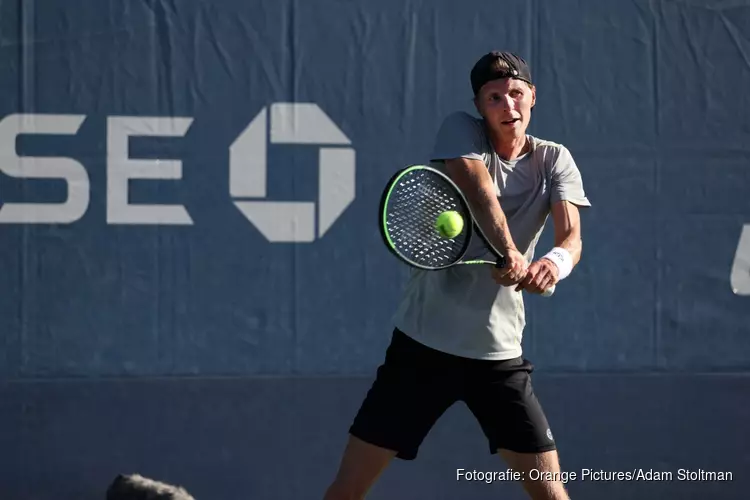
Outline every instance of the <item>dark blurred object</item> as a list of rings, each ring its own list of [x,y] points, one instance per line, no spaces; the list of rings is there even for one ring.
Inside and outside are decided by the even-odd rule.
[[[106,500],[195,500],[188,492],[181,487],[171,485],[161,482],[146,478],[137,474],[129,475],[119,474],[107,490]]]

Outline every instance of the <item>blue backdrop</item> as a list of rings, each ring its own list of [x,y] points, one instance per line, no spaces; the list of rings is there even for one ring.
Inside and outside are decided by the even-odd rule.
[[[0,497],[12,499],[99,498],[116,473],[133,471],[185,485],[198,499],[320,498],[338,463],[347,428],[382,358],[391,330],[390,320],[407,272],[383,247],[374,222],[382,186],[398,167],[425,161],[443,116],[458,109],[473,112],[468,74],[476,58],[491,49],[511,50],[528,59],[538,91],[530,133],[567,145],[578,164],[593,208],[583,214],[584,260],[552,299],[529,298],[524,353],[537,366],[536,383],[560,446],[564,469],[623,471],[639,468],[674,472],[673,481],[574,481],[568,485],[574,498],[742,498],[741,477],[750,464],[746,450],[750,356],[750,110],[750,2],[645,0],[404,2],[195,0],[118,2],[113,0],[21,0],[0,6],[0,269]],[[464,408],[455,407],[438,423],[415,463],[394,463],[370,498],[522,498],[519,484],[456,482],[456,469],[504,470],[504,464],[487,455],[480,429]],[[678,481],[678,469],[734,472],[733,482]],[[547,230],[539,247],[552,244]]]

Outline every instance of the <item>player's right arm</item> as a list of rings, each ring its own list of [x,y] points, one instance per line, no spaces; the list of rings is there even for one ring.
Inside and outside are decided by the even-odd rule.
[[[509,284],[513,284],[523,278],[528,265],[523,255],[519,252],[514,243],[508,227],[507,219],[500,205],[496,196],[494,183],[483,161],[466,158],[454,158],[445,160],[446,172],[465,195],[475,218],[478,224],[489,241],[506,258],[506,266],[497,272],[498,277],[510,280]]]
[[[439,128],[430,159],[444,163],[448,175],[465,195],[478,225],[489,241],[506,259],[506,266],[502,269],[493,269],[494,277],[502,276],[508,285],[515,284],[524,277],[527,266],[525,259],[518,251],[509,231],[506,217],[501,208],[497,198],[495,185],[483,160],[483,151],[486,146],[481,125],[467,113],[457,112],[447,116]]]

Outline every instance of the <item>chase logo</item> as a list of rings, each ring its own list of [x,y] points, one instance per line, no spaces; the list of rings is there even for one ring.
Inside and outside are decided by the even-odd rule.
[[[355,153],[350,141],[325,113],[315,103],[273,103],[268,110],[264,107],[230,146],[230,195],[235,199],[234,203],[249,221],[271,242],[312,242],[316,237],[322,237],[353,200],[355,196]],[[282,202],[265,200],[267,187],[267,144],[294,145],[318,145],[318,191],[317,202],[286,201]]]
[[[229,175],[229,195],[245,217],[270,242],[311,242],[325,234],[355,198],[355,153],[350,140],[315,103],[274,103],[257,114],[230,146]],[[53,179],[65,181],[67,194],[62,202],[0,202],[0,224],[72,224],[82,218],[89,208],[91,184],[86,167],[76,159],[59,156],[32,157],[19,155],[16,150],[17,137],[25,134],[75,136],[86,119],[86,115],[46,114],[11,114],[0,120],[0,172],[10,177],[22,179]],[[134,203],[130,195],[130,180],[182,180],[182,160],[176,159],[131,159],[128,145],[131,137],[184,137],[193,124],[193,117],[107,116],[106,218],[107,224],[130,225],[194,225],[193,219],[186,207],[180,204]],[[271,201],[266,199],[268,169],[266,152],[269,145],[318,145],[318,193],[316,201]]]

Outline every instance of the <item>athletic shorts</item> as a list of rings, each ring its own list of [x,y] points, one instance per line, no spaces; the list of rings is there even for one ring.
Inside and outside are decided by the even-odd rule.
[[[539,453],[556,449],[555,443],[543,410],[533,391],[530,376],[534,366],[523,358],[499,361],[470,359],[449,354],[427,347],[395,328],[383,363],[377,370],[376,377],[350,427],[350,434],[368,443],[397,452],[397,457],[406,460],[415,459],[422,442],[441,415],[457,401],[463,401],[478,421],[488,441],[490,454],[502,449],[525,453]]]

